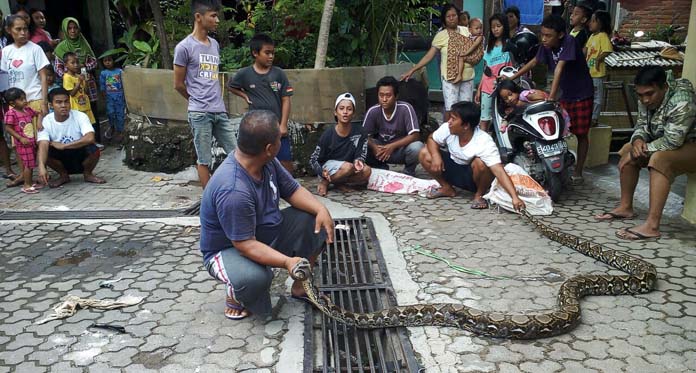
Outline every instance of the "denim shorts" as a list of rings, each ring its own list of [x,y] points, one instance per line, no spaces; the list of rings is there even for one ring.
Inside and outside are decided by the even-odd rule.
[[[228,155],[236,148],[236,130],[229,119],[227,113],[213,113],[189,111],[188,116],[189,123],[191,127],[197,158],[197,164],[202,165],[210,165],[212,158],[212,139],[214,137]]]
[[[328,160],[322,165],[322,169],[327,171],[328,172],[330,176],[332,176],[337,173],[344,163],[349,163],[349,162],[333,160]]]

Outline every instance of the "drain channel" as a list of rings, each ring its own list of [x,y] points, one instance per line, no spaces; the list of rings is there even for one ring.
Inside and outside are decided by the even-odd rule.
[[[189,207],[180,209],[139,210],[79,210],[57,211],[16,211],[0,210],[0,221],[5,220],[63,220],[86,219],[150,219],[169,218],[187,216],[198,216],[200,211],[200,202],[197,202]]]
[[[394,293],[372,223],[369,219],[337,219],[334,223],[346,225],[347,230],[337,229],[334,241],[319,258],[319,263],[315,269],[315,282],[320,292],[330,297],[338,306],[353,312],[370,312],[397,305]],[[307,306],[305,320],[305,372],[418,372],[419,368],[405,328],[390,328],[371,330],[362,330],[353,328],[332,320],[320,312]]]

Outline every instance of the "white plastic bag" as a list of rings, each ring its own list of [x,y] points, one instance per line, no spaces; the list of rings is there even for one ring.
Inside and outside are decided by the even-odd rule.
[[[421,192],[425,192],[433,188],[439,188],[440,184],[434,180],[429,180],[421,179],[393,171],[372,168],[372,172],[368,182],[367,189],[380,192],[399,194],[413,194]]]
[[[510,163],[505,166],[505,170],[510,177],[519,197],[526,205],[526,211],[533,215],[550,215],[553,211],[553,204],[551,198],[541,186],[519,166],[513,163]],[[511,197],[498,182],[497,178],[493,181],[490,191],[482,197],[486,199],[492,204],[496,204],[506,210],[514,212]]]

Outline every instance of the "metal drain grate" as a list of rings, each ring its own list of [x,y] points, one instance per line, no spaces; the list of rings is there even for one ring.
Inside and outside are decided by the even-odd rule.
[[[336,305],[354,312],[370,312],[396,305],[396,301],[383,257],[371,221],[364,219],[337,219],[335,223],[347,226],[348,230],[337,229],[335,240],[319,258],[319,263],[315,269],[315,282],[320,292],[330,297]],[[391,328],[372,330],[364,330],[356,329],[335,321],[308,306],[305,318],[305,372],[419,372],[419,367],[407,335],[405,328]]]

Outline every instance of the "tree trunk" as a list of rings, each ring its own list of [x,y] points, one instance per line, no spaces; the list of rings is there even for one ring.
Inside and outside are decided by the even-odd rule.
[[[155,24],[157,35],[160,41],[160,53],[162,61],[162,66],[166,69],[173,69],[173,63],[170,51],[166,33],[164,23],[164,19],[162,11],[160,5],[159,0],[148,0],[150,6],[154,17]]]
[[[335,4],[335,0],[325,0],[323,12],[321,20],[320,29],[318,36],[317,48],[316,52],[314,69],[324,68],[325,66],[330,30],[331,20]]]

